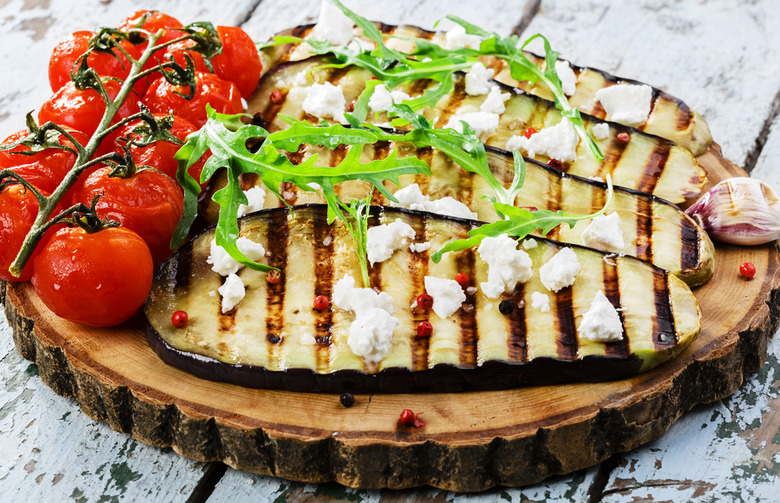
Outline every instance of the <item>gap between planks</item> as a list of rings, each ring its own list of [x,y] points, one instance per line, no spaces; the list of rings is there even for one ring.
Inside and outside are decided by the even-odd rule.
[[[758,161],[769,136],[773,123],[780,113],[780,90],[779,88],[772,102],[769,113],[755,141],[753,146],[747,154],[742,168],[750,175]]]

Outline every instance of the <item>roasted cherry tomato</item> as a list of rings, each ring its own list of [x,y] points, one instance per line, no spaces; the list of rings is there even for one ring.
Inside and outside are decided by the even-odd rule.
[[[88,49],[90,40],[96,33],[89,31],[78,31],[73,33],[60,42],[55,48],[50,59],[49,68],[49,77],[51,88],[55,92],[71,80],[70,74],[79,57],[83,55]],[[119,51],[115,49],[113,53],[93,51],[89,56],[87,60],[88,65],[96,71],[101,77],[113,77],[124,80],[131,70],[131,65],[125,56]],[[123,42],[122,46],[130,53],[132,46],[127,42]],[[142,93],[144,89],[136,90]]]
[[[169,177],[153,170],[142,170],[126,178],[107,176],[113,168],[103,167],[90,174],[74,194],[73,201],[90,204],[95,195],[102,194],[96,206],[96,212],[101,218],[114,220],[136,233],[147,243],[155,264],[159,263],[170,255],[170,241],[183,209],[183,194],[176,182]]]
[[[78,90],[73,82],[68,82],[56,92],[52,98],[42,105],[37,118],[41,124],[51,121],[62,126],[82,132],[90,136],[95,132],[105,112],[105,104],[97,91],[92,89]],[[114,120],[116,122],[139,111],[137,98],[131,93],[118,110]],[[105,80],[104,85],[110,98],[115,99],[121,87],[120,82],[113,80]]]
[[[171,55],[178,64],[184,68],[186,68],[187,64],[185,54],[189,55],[192,58],[195,65],[195,69],[200,72],[209,73],[209,70],[201,53],[189,50],[195,43],[191,40],[187,39],[174,43],[167,47],[166,51],[166,55]]]
[[[131,153],[136,166],[151,166],[161,171],[175,180],[178,167],[178,163],[173,157],[180,147],[179,145],[165,141],[157,141],[145,147],[131,146]],[[180,117],[174,116],[171,132],[178,139],[185,141],[187,136],[198,130],[192,123]],[[133,128],[143,124],[140,120],[125,125],[118,130],[114,138],[120,139],[120,144],[113,143],[115,152],[123,154],[121,138],[125,138],[129,133],[135,140],[140,140],[140,135],[132,133]],[[190,175],[198,181],[205,162],[211,154],[207,153],[197,162],[190,167],[188,171]],[[157,113],[156,118],[164,117]]]
[[[153,273],[153,263],[147,244],[135,233],[123,227],[107,228],[90,234],[77,226],[57,231],[35,260],[35,268],[32,281],[40,298],[56,315],[71,321],[97,327],[117,325],[131,317],[143,304],[150,290]]]
[[[20,145],[8,151],[0,151],[0,169],[10,169],[25,178],[31,184],[48,193],[52,193],[74,165],[76,160],[76,155],[68,151],[55,148],[49,148],[31,155],[25,155],[13,152],[30,151],[29,147]],[[23,130],[11,135],[3,141],[1,145],[7,145],[15,142],[25,137],[29,134],[27,130]],[[84,146],[89,139],[82,132],[72,131],[74,138]],[[63,136],[60,136],[60,144],[73,148],[72,143]]]
[[[172,40],[182,35],[182,32],[176,29],[184,27],[178,19],[158,11],[138,10],[119,23],[118,28],[121,31],[129,31],[133,29],[142,29],[153,34],[162,29],[166,30],[162,37],[158,40],[158,44]],[[146,39],[145,35],[139,33],[139,39]]]
[[[205,105],[210,104],[217,112],[227,114],[237,114],[243,111],[240,93],[234,84],[224,80],[213,74],[200,72],[196,72],[196,87],[193,99],[187,100],[175,92],[187,95],[189,91],[189,86],[174,86],[161,77],[154,80],[145,94],[142,101],[153,113],[166,114],[171,112],[193,123],[198,128],[202,127],[207,120]]]
[[[240,28],[236,27],[218,26],[217,30],[223,47],[222,53],[211,59],[216,74],[222,78],[235,83],[244,99],[248,99],[255,90],[259,82],[262,66],[256,45],[246,32]]]
[[[27,263],[22,273],[18,278],[12,275],[8,270],[11,264],[15,259],[27,234],[32,226],[38,214],[38,202],[35,196],[21,185],[9,185],[0,192],[0,279],[8,281],[27,281],[32,277],[34,257],[39,253],[41,248],[40,244],[32,257]]]

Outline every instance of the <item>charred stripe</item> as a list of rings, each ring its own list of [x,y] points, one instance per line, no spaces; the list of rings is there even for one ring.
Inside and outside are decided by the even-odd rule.
[[[317,343],[316,352],[316,366],[318,372],[325,372],[329,370],[329,361],[331,340],[332,316],[332,293],[334,272],[332,259],[334,246],[333,225],[327,225],[327,208],[322,206],[316,206],[313,212],[313,228],[315,271],[315,297],[321,295],[331,300],[328,309],[321,312],[315,310],[315,339]]]
[[[474,297],[472,296],[470,303],[468,298],[458,311],[461,333],[459,363],[461,367],[469,368],[473,368],[477,366],[478,338],[476,312],[474,304]],[[456,267],[459,272],[465,271],[469,274],[469,278],[476,278],[474,249],[468,249],[456,257]]]
[[[602,260],[603,264],[603,275],[605,291],[605,295],[610,302],[617,310],[621,323],[623,336],[621,340],[612,342],[605,342],[605,351],[607,356],[622,357],[628,357],[630,348],[622,309],[617,266],[609,263],[605,260]]]
[[[578,342],[573,311],[572,300],[572,287],[570,286],[562,289],[555,293],[555,318],[558,330],[556,338],[558,358],[566,360],[573,360],[577,358],[578,348]]]
[[[508,316],[510,329],[508,340],[508,361],[518,363],[527,361],[527,328],[525,316],[524,284],[519,283],[508,300],[514,304],[514,308]]]
[[[700,242],[701,236],[698,230],[692,221],[687,218],[681,218],[681,270],[683,274],[689,272],[695,271],[700,265]]]
[[[656,315],[653,319],[653,340],[656,350],[662,350],[677,345],[677,336],[671,306],[671,299],[668,288],[668,271],[657,268],[653,270],[653,283]]]
[[[653,193],[653,192],[669,158],[671,150],[671,143],[658,141],[645,166],[644,172],[641,177],[638,184],[637,189],[642,192]]]
[[[636,210],[636,249],[635,256],[645,260],[652,261],[653,256],[652,245],[653,219],[652,221],[653,211],[653,206],[652,198],[646,197],[637,197]]]

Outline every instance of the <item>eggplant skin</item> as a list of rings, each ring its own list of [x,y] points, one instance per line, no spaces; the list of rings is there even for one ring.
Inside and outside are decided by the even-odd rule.
[[[467,294],[467,300],[453,316],[442,320],[432,312],[410,309],[411,300],[424,291],[423,276],[452,277],[455,271],[467,271],[475,286],[487,279],[484,265],[472,249],[445,255],[440,264],[430,262],[429,252],[412,253],[407,249],[399,250],[388,260],[371,268],[371,283],[391,295],[400,324],[393,336],[392,349],[379,364],[368,363],[351,352],[345,338],[354,315],[337,309],[318,311],[311,308],[315,294],[330,295],[336,280],[357,270],[349,234],[339,224],[327,225],[326,205],[313,205],[257,211],[240,219],[241,232],[269,249],[268,264],[281,267],[280,282],[269,285],[261,273],[245,269],[239,272],[247,287],[247,297],[229,313],[221,313],[219,296],[210,294],[222,282],[205,261],[215,229],[209,228],[179,249],[156,270],[153,288],[144,309],[147,342],[165,363],[206,379],[254,388],[279,389],[301,392],[370,393],[449,392],[508,389],[521,386],[603,381],[630,377],[650,369],[679,354],[694,340],[701,327],[701,312],[689,287],[674,275],[632,256],[605,260],[606,254],[579,246],[570,246],[583,266],[578,283],[550,295],[552,310],[544,314],[530,307],[532,293],[543,291],[537,275],[502,298],[519,307],[502,314],[497,307],[499,300],[486,298],[480,290]],[[450,239],[462,237],[479,222],[396,208],[372,207],[371,225],[398,219],[412,226],[419,237],[430,239],[432,252]],[[607,343],[578,340],[576,325],[597,290],[602,290],[619,310],[624,333],[621,340]],[[539,244],[528,252],[536,268],[565,246],[543,238],[535,238]],[[429,319],[435,328],[432,338],[417,338],[414,330],[420,319]],[[186,328],[176,328],[169,322],[172,311],[187,310],[190,321]]]

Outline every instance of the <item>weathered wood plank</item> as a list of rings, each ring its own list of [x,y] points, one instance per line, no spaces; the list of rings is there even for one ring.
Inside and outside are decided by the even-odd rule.
[[[105,423],[91,420],[80,412],[75,401],[57,396],[40,381],[36,366],[22,359],[13,346],[10,328],[4,318],[0,322],[0,445],[0,483],[5,501],[60,501],[67,497],[77,501],[105,501],[115,499],[158,501],[185,501],[203,475],[206,465],[181,458],[172,451],[155,448],[136,441],[127,435],[112,431]]]
[[[780,56],[780,32],[772,28],[780,24],[780,12],[764,2],[738,3],[727,0],[692,1],[654,0],[643,2],[611,2],[607,0],[584,2],[577,0],[545,0],[539,12],[525,32],[526,36],[539,32],[545,34],[562,56],[578,64],[600,68],[626,78],[632,78],[655,85],[682,99],[703,116],[710,126],[713,138],[723,147],[724,156],[739,164],[743,162],[768,115],[770,105],[780,87],[780,75],[776,62]]]

